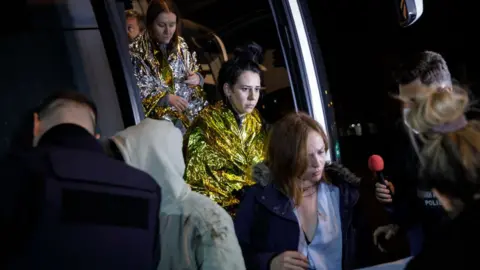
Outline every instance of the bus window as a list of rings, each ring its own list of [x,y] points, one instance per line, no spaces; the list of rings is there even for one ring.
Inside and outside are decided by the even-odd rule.
[[[2,41],[0,47],[1,58],[4,63],[1,67],[2,95],[0,99],[0,117],[2,125],[0,132],[1,139],[0,146],[0,155],[4,154],[10,146],[15,132],[20,126],[20,116],[24,115],[39,104],[41,100],[55,91],[64,90],[75,90],[89,95],[96,103],[99,111],[98,128],[102,136],[109,136],[129,125],[134,124],[132,106],[120,106],[123,97],[129,94],[118,94],[117,90],[122,88],[121,83],[114,74],[124,66],[118,65],[111,69],[110,56],[103,38],[105,33],[102,28],[114,28],[114,18],[120,28],[120,14],[115,5],[109,7],[103,6],[104,11],[109,10],[114,11],[98,20],[97,18],[98,8],[91,5],[90,1],[35,1],[15,1],[15,16],[22,21],[18,24],[11,22],[12,27],[2,35]],[[124,47],[124,56],[128,57],[127,43]],[[110,1],[91,1],[103,4]],[[133,116],[129,118],[123,117],[128,114]],[[128,101],[129,105],[136,102]]]

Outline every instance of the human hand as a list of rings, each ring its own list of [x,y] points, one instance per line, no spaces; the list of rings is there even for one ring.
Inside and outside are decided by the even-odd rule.
[[[379,239],[383,234],[385,240],[389,240],[390,239],[396,235],[399,229],[399,226],[395,224],[388,224],[390,225],[381,226],[376,229],[373,234],[373,238],[374,244],[378,247],[380,251],[385,252],[387,251],[379,244]]]
[[[392,201],[392,195],[390,191],[394,194],[394,185],[390,182],[386,180],[385,181],[387,185],[382,184],[380,183],[376,183],[375,186],[375,195],[378,201],[382,203],[391,203]]]
[[[176,108],[179,112],[182,112],[186,110],[189,104],[188,103],[185,99],[179,96],[174,95],[170,94],[169,96],[168,94],[168,103],[172,106]]]
[[[193,72],[189,72],[189,74],[186,80],[185,81],[186,84],[190,85],[195,86],[200,84],[200,79],[199,74]]]
[[[296,251],[287,251],[280,254],[273,258],[270,264],[270,270],[305,270],[309,268],[308,260],[305,256],[300,253]]]

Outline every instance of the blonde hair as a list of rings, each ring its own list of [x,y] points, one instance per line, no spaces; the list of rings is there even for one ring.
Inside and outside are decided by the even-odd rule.
[[[421,161],[420,173],[422,179],[428,187],[435,188],[442,193],[465,201],[472,199],[474,194],[479,192],[480,161],[480,124],[476,121],[467,121],[465,115],[470,103],[467,91],[456,86],[444,88],[433,88],[428,91],[420,91],[418,95],[411,100],[409,112],[406,116],[406,120],[410,127],[418,132],[423,145],[420,151],[410,130],[412,142]]]

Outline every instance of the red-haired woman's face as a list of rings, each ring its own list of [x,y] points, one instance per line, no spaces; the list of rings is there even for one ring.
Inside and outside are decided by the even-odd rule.
[[[314,183],[320,181],[322,177],[326,159],[325,149],[325,145],[324,141],[322,137],[318,132],[314,131],[310,131],[307,140],[307,155],[308,165],[307,169],[304,174],[303,180]]]
[[[158,43],[163,44],[169,44],[173,37],[175,33],[177,26],[177,17],[175,13],[169,12],[161,12],[156,18],[151,29],[153,33],[154,38]]]

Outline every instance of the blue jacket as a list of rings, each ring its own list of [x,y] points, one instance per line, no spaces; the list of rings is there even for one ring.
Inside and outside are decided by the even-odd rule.
[[[247,269],[268,270],[272,258],[285,251],[293,251],[298,249],[300,231],[298,221],[293,211],[293,206],[290,199],[281,192],[274,184],[264,181],[259,181],[260,183],[253,186],[247,190],[236,214],[235,222],[235,229],[245,261]],[[326,176],[340,189],[340,205],[342,228],[343,252],[343,269],[352,269],[354,265],[355,248],[356,244],[355,240],[354,209],[359,198],[358,187],[360,180],[348,170],[337,164],[332,164],[325,167]]]

